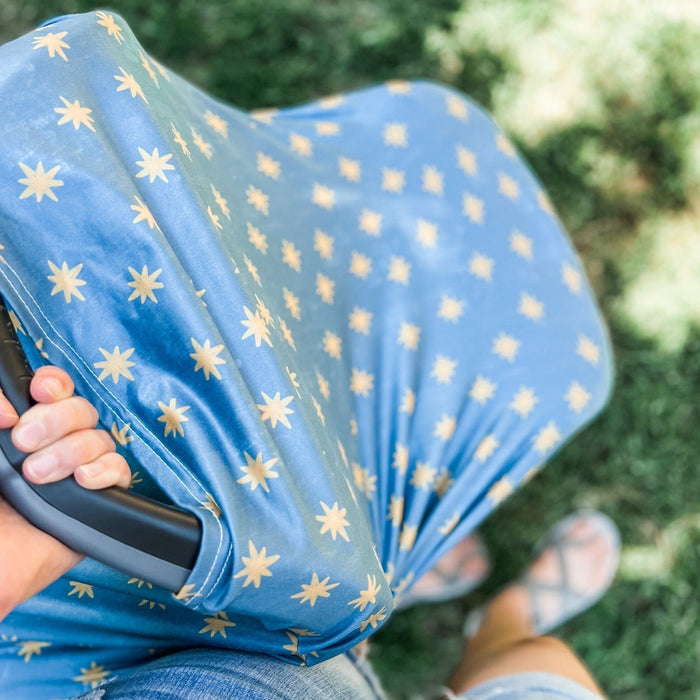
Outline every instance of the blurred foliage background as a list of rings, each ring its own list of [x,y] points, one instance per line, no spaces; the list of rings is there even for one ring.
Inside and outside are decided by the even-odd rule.
[[[557,456],[541,476],[502,507],[482,529],[496,562],[493,575],[485,587],[463,600],[401,612],[376,637],[371,656],[394,699],[416,698],[447,677],[460,656],[460,627],[466,610],[482,602],[526,564],[533,544],[550,525],[575,507],[598,507],[619,522],[625,545],[617,583],[603,601],[559,631],[586,661],[612,698],[642,700],[700,698],[700,600],[695,589],[700,565],[700,481],[695,463],[700,452],[700,161],[700,4],[686,0],[401,0],[113,0],[106,5],[123,16],[147,50],[166,65],[222,99],[244,108],[286,105],[392,78],[429,78],[461,88],[491,111],[539,175],[582,257],[610,327],[617,360],[617,385],[608,411]],[[52,16],[101,8],[88,0],[1,0],[0,43],[11,40]]]

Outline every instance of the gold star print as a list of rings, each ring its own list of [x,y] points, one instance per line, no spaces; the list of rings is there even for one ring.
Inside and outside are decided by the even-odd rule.
[[[280,330],[284,339],[289,345],[292,349],[296,351],[296,348],[291,329],[287,326],[285,320],[278,316],[280,325]]]
[[[469,272],[475,276],[486,281],[491,281],[494,262],[492,259],[478,253],[475,253],[469,261]]]
[[[386,608],[382,606],[382,609],[376,613],[372,614],[368,619],[361,622],[359,628],[360,632],[364,632],[367,627],[370,626],[374,629],[376,629],[379,623],[386,619]]]
[[[580,295],[582,290],[582,275],[568,263],[562,263],[562,280],[569,290],[571,292],[576,295]]]
[[[492,500],[494,506],[498,506],[514,493],[514,488],[508,477],[504,477],[495,483],[487,493],[487,497]]]
[[[435,493],[440,497],[444,496],[454,483],[454,480],[446,467],[442,467],[442,468],[435,481],[434,488]]]
[[[340,175],[346,178],[349,182],[361,182],[361,169],[360,162],[343,157],[339,157],[338,162],[338,166]]]
[[[191,154],[187,143],[182,136],[179,131],[171,121],[170,125],[174,138],[175,142],[180,146],[183,153],[186,156],[191,160]]]
[[[439,317],[451,322],[456,323],[463,314],[464,302],[458,300],[449,296],[443,295],[438,313]]]
[[[480,441],[474,454],[474,458],[479,460],[483,464],[495,451],[500,445],[499,441],[492,435],[488,435]]]
[[[330,211],[333,207],[335,203],[335,192],[331,189],[318,183],[313,183],[312,202],[320,207]]]
[[[255,295],[256,301],[256,309],[267,326],[268,325],[274,327],[274,322],[271,314],[269,310],[262,299],[259,298],[257,294]]]
[[[323,501],[319,501],[324,512],[323,515],[317,515],[315,519],[322,524],[320,531],[322,535],[329,533],[333,540],[339,535],[347,542],[351,541],[345,529],[350,523],[344,518],[347,512],[347,508],[338,508],[338,500],[334,503],[332,508],[329,508]]]
[[[319,597],[326,598],[330,597],[330,590],[340,585],[339,583],[328,584],[330,577],[328,575],[322,582],[316,573],[317,572],[313,572],[310,584],[302,584],[302,591],[289,597],[293,599],[299,598],[300,604],[308,602],[312,608],[317,601]]]
[[[448,535],[452,532],[459,522],[460,518],[459,514],[460,513],[456,512],[441,526],[438,528],[438,532],[444,536]]]
[[[452,116],[461,121],[467,121],[468,117],[468,107],[466,101],[463,99],[454,95],[446,95],[446,104],[448,113]]]
[[[257,267],[253,263],[245,254],[244,256],[244,260],[247,269],[251,276],[258,285],[262,287],[262,283],[258,273]]]
[[[285,306],[295,320],[301,320],[300,305],[300,299],[284,286],[283,291]]]
[[[294,133],[289,134],[290,149],[303,157],[308,157],[312,156],[313,148],[311,140],[304,136]]]
[[[324,303],[333,304],[334,297],[335,283],[331,279],[319,272],[316,277],[316,292]]]
[[[197,132],[194,128],[191,128],[191,132],[194,144],[209,161],[213,155],[213,151],[211,145],[203,139],[202,135]]]
[[[512,363],[514,361],[520,346],[520,342],[511,336],[501,332],[493,342],[492,352],[502,358]]]
[[[591,396],[582,385],[575,381],[573,381],[568,390],[565,398],[568,403],[571,410],[579,414],[589,403]]]
[[[286,416],[295,412],[287,406],[294,399],[291,395],[281,399],[280,392],[276,392],[274,398],[269,397],[265,392],[260,392],[266,404],[257,404],[257,406],[262,413],[261,420],[264,421],[269,420],[272,428],[275,428],[278,422],[291,430],[291,425]]]
[[[331,357],[335,359],[341,359],[342,347],[342,341],[340,337],[330,331],[326,330],[322,341],[323,345],[323,350]]]
[[[261,152],[257,152],[257,167],[258,171],[276,181],[281,175],[281,168],[280,163],[269,156]]]
[[[435,378],[439,384],[450,384],[453,378],[457,365],[457,361],[441,355],[438,355],[433,365],[430,376]]]
[[[533,260],[532,247],[532,240],[520,232],[516,230],[510,235],[510,249],[525,259],[529,261]]]
[[[174,592],[173,597],[177,600],[188,602],[193,598],[199,596],[200,594],[194,591],[194,584],[186,584],[175,594]]]
[[[248,238],[251,244],[262,253],[266,255],[267,251],[268,245],[266,236],[260,232],[259,228],[255,227],[249,222],[247,222],[247,226]]]
[[[172,82],[166,70],[155,60],[151,57],[150,59],[152,64],[153,64],[158,72],[167,82]]]
[[[290,381],[298,396],[301,397],[299,390],[300,385],[296,378],[298,376],[294,371],[293,373],[287,365],[285,369]]]
[[[416,488],[426,490],[430,490],[436,477],[437,470],[425,462],[417,461],[416,466],[413,471],[409,483]]]
[[[40,37],[35,37],[33,40],[33,50],[36,50],[40,48],[46,48],[50,58],[54,58],[58,54],[64,61],[68,60],[63,49],[69,49],[70,45],[62,40],[67,36],[67,32],[54,33],[50,32],[45,35]]]
[[[143,482],[143,478],[139,478],[140,471],[134,471],[131,476],[130,482],[128,488],[133,488],[135,485]],[[133,439],[129,438],[128,437],[127,442],[129,442]]]
[[[158,401],[158,405],[163,414],[157,420],[165,424],[164,431],[165,438],[172,432],[174,438],[178,435],[184,437],[184,430],[181,424],[190,420],[183,415],[191,406],[186,406],[178,407],[176,403],[176,399],[172,398],[167,406],[162,402]]]
[[[483,405],[494,396],[496,385],[488,379],[478,374],[477,377],[472,386],[469,393],[470,397],[472,398],[480,404]]]
[[[407,349],[416,351],[418,348],[421,330],[418,326],[406,322],[402,322],[399,331],[398,342]]]
[[[280,555],[275,555],[267,556],[267,552],[264,546],[258,551],[252,541],[253,540],[249,540],[249,556],[242,556],[241,558],[244,564],[244,568],[232,577],[239,578],[245,576],[246,578],[242,585],[245,589],[251,582],[256,589],[260,587],[262,577],[271,577],[272,575],[269,568],[280,559]]]
[[[204,617],[205,627],[199,630],[199,634],[210,633],[210,638],[213,638],[216,634],[220,634],[224,638],[226,638],[226,629],[229,627],[234,627],[236,624],[229,620],[225,612],[218,612],[212,616]]]
[[[334,239],[330,236],[319,229],[316,229],[314,235],[314,250],[318,252],[321,258],[328,260],[332,259],[334,243]]]
[[[99,350],[105,358],[105,360],[94,363],[94,367],[103,370],[97,379],[100,381],[111,375],[112,381],[117,385],[120,376],[124,376],[127,380],[133,381],[133,377],[129,369],[136,364],[128,359],[134,351],[133,347],[121,353],[118,346],[115,346],[114,350],[110,353],[100,346]]]
[[[219,207],[223,215],[227,217],[230,221],[231,218],[229,209],[227,205],[227,199],[223,198],[221,194],[212,184],[211,187],[212,192],[215,198],[216,203]]]
[[[382,214],[368,209],[363,209],[360,215],[359,222],[359,226],[360,230],[372,236],[378,237],[381,233],[382,218]]]
[[[167,183],[168,180],[164,172],[166,170],[175,170],[175,166],[167,162],[172,158],[172,154],[164,154],[162,157],[159,153],[158,148],[154,148],[153,152],[149,155],[143,148],[138,147],[142,160],[135,163],[142,168],[136,175],[137,178],[149,177],[149,182],[153,183],[156,177]]]
[[[416,398],[415,394],[411,389],[407,388],[404,392],[400,408],[400,411],[409,415],[412,415],[415,409]]]
[[[477,171],[477,164],[476,155],[472,152],[457,144],[457,157],[458,167],[468,176],[474,176]]]
[[[465,193],[463,196],[463,214],[468,217],[471,222],[477,224],[483,224],[484,216],[484,205],[483,201],[469,194]]]
[[[411,265],[405,258],[401,257],[392,256],[390,262],[389,271],[387,275],[388,280],[397,282],[401,284],[408,285],[409,283],[411,269]]]
[[[533,321],[538,322],[544,317],[544,304],[538,300],[533,296],[522,291],[518,311],[519,313]]]
[[[97,11],[96,14],[98,18],[97,24],[106,28],[109,36],[113,36],[119,45],[123,42],[122,29],[116,22],[113,16],[102,11]]]
[[[76,131],[82,125],[86,126],[90,131],[95,132],[94,124],[94,119],[88,115],[92,114],[92,110],[86,107],[82,107],[77,99],[72,103],[62,96],[58,98],[63,102],[64,107],[53,108],[55,112],[62,115],[57,124],[62,125],[72,122]]]
[[[377,475],[369,475],[369,470],[361,467],[360,463],[354,462],[352,464],[353,478],[356,486],[366,497],[366,498],[371,500],[373,494],[376,488]]]
[[[538,190],[537,195],[537,199],[538,203],[542,210],[551,216],[555,216],[555,211],[550,199],[542,190]]]
[[[83,266],[82,262],[70,269],[64,260],[60,269],[49,259],[48,264],[51,270],[55,274],[47,276],[48,280],[54,283],[54,287],[51,292],[51,296],[63,291],[66,303],[71,303],[73,296],[82,301],[86,301],[78,287],[85,285],[86,281],[79,279],[78,276]]]
[[[434,166],[427,166],[423,168],[423,190],[429,193],[439,195],[443,195],[443,174],[438,171]]]
[[[162,273],[162,268],[158,269],[151,274],[148,273],[148,268],[144,265],[140,274],[132,267],[128,267],[129,273],[133,276],[133,281],[129,282],[128,286],[132,287],[134,290],[128,298],[128,301],[133,301],[140,297],[141,304],[145,303],[146,299],[150,299],[155,303],[159,303],[153,290],[164,288],[163,284],[157,281],[157,277]]]
[[[220,380],[221,376],[216,366],[217,365],[225,364],[225,360],[217,355],[225,348],[223,344],[212,347],[209,339],[205,340],[204,345],[200,345],[194,338],[190,338],[192,345],[195,352],[189,355],[195,362],[194,373],[202,369],[206,381],[209,381],[211,375]]]
[[[543,454],[551,449],[563,439],[554,421],[550,421],[547,425],[538,432],[537,435],[533,437],[533,443],[536,450],[541,454]]]
[[[393,79],[385,82],[385,86],[390,94],[403,95],[407,95],[411,94],[412,88],[411,83],[405,80]]]
[[[211,206],[207,206],[207,213],[213,225],[217,231],[223,230],[223,227],[219,220],[219,216],[212,211]]]
[[[252,492],[260,485],[265,492],[270,492],[266,479],[276,478],[280,475],[271,469],[279,459],[275,457],[265,462],[262,461],[262,454],[259,452],[254,460],[248,453],[244,451],[244,456],[248,465],[239,467],[246,475],[236,481],[240,484],[250,484]]]
[[[407,147],[408,143],[407,128],[405,123],[389,123],[384,126],[383,137],[385,145],[397,147]]]
[[[118,92],[128,90],[132,98],[136,97],[138,95],[148,105],[148,101],[145,96],[141,87],[132,74],[128,74],[123,68],[119,67],[122,76],[116,75],[113,76],[116,81],[120,83],[119,87],[115,90]]]
[[[146,204],[137,196],[133,198],[136,200],[137,204],[129,206],[133,211],[137,212],[137,216],[133,219],[132,223],[138,223],[145,220],[151,230],[155,229],[159,231],[161,230]]]
[[[514,179],[502,173],[498,173],[499,192],[505,196],[505,197],[514,201],[518,199],[519,193],[519,185]]]
[[[317,382],[319,387],[319,391],[323,397],[327,400],[330,398],[330,385],[328,381],[317,371]]]
[[[392,494],[390,498],[390,503],[388,507],[388,511],[387,520],[391,520],[392,527],[397,528],[403,520],[404,506],[404,497]]]
[[[146,56],[143,52],[139,51],[139,56],[141,60],[141,65],[146,71],[151,79],[155,83],[156,87],[159,87],[159,84],[157,76],[155,72],[151,66]]]
[[[16,655],[23,657],[25,662],[29,662],[33,655],[40,656],[43,649],[51,646],[51,642],[34,641],[18,642],[19,649]]]
[[[319,100],[319,104],[322,108],[330,110],[335,109],[344,103],[345,97],[341,94],[336,95],[330,95]]]
[[[354,307],[352,312],[349,315],[349,328],[359,333],[369,335],[372,318],[373,314],[366,310],[358,307]]]
[[[393,455],[392,467],[398,470],[401,475],[405,475],[407,471],[409,462],[409,450],[407,446],[399,443],[396,443]]]
[[[128,585],[136,585],[138,589],[139,589],[145,586],[149,589],[153,589],[153,584],[142,579],[134,577],[128,580]]]
[[[81,675],[77,676],[72,679],[76,682],[81,682],[84,684],[90,684],[91,688],[93,689],[97,687],[112,673],[101,665],[97,665],[93,660],[89,668],[81,668]]]
[[[55,166],[45,173],[42,161],[39,161],[35,170],[20,162],[19,165],[26,177],[19,179],[18,182],[27,188],[19,195],[20,200],[31,196],[35,196],[37,202],[41,202],[42,198],[46,196],[55,202],[59,201],[56,195],[51,188],[63,186],[64,182],[61,180],[53,179],[62,166]]]
[[[274,122],[273,121],[274,117],[278,114],[279,110],[276,108],[266,108],[262,109],[254,110],[250,116],[258,122],[270,125]]]
[[[260,190],[252,185],[249,185],[246,191],[247,201],[249,204],[253,205],[256,210],[267,216],[269,213],[269,197]]]
[[[314,126],[318,136],[331,136],[340,134],[341,130],[340,125],[334,122],[328,121],[317,121]]]
[[[511,141],[499,132],[496,136],[496,144],[498,149],[502,152],[509,157],[513,157],[516,155],[516,151]]]
[[[205,121],[213,130],[224,138],[228,138],[228,122],[221,117],[207,110],[204,115]]]
[[[538,400],[533,389],[521,386],[518,392],[508,406],[522,417],[520,418],[526,418],[533,409]]]
[[[222,512],[220,506],[217,504],[212,495],[207,493],[207,500],[203,502],[200,502],[200,509],[205,510],[209,512],[218,520],[220,517]]]
[[[358,370],[357,368],[353,368],[350,383],[350,389],[354,394],[362,396],[366,398],[374,388],[374,375],[362,370]]]
[[[291,242],[283,239],[282,244],[282,261],[288,265],[289,267],[297,272],[301,272],[301,251]]]
[[[399,549],[402,551],[410,551],[414,546],[417,535],[417,526],[407,524],[409,523],[404,522],[399,538]]]
[[[162,603],[146,599],[143,599],[139,602],[138,607],[147,606],[149,610],[153,610],[157,607],[165,611],[166,606]]]
[[[68,596],[77,595],[79,599],[83,597],[83,595],[87,595],[89,598],[94,599],[93,585],[83,583],[76,581],[69,581],[69,583],[73,588],[69,591]]]
[[[445,414],[434,426],[433,436],[438,437],[445,442],[449,440],[453,437],[456,426],[456,418]]]
[[[376,604],[376,597],[381,589],[381,585],[377,585],[376,576],[367,574],[367,588],[360,591],[359,597],[348,602],[348,605],[352,605],[355,609],[359,608],[363,613],[367,606]]]
[[[361,279],[366,279],[371,272],[372,268],[372,262],[370,258],[363,254],[353,251],[351,255],[351,260],[349,270],[350,273]]]
[[[388,168],[383,168],[382,171],[383,176],[382,183],[382,189],[390,192],[401,193],[405,185],[405,172],[394,169]]]
[[[130,429],[130,423],[126,423],[121,429],[118,428],[116,422],[113,422],[110,433],[112,437],[118,445],[124,446],[128,445],[134,439],[127,434]]]
[[[419,219],[417,225],[416,240],[426,248],[436,248],[438,237],[438,225],[426,221],[422,219]]]
[[[26,335],[26,332],[23,327],[19,319],[14,311],[10,310],[9,315],[12,325],[15,331],[22,334],[22,335]]]

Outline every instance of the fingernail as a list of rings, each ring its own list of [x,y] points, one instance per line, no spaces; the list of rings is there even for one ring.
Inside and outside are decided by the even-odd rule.
[[[85,465],[82,465],[78,468],[84,476],[88,478],[92,478],[102,473],[103,469],[102,465],[96,464],[89,464]]]
[[[60,396],[63,390],[61,382],[56,379],[52,378],[47,378],[41,381],[41,386],[52,398],[56,398]]]
[[[44,480],[51,476],[58,466],[58,460],[54,455],[50,454],[32,455],[25,460],[24,469],[30,477],[40,480]]]
[[[20,422],[13,431],[13,438],[18,448],[25,451],[31,450],[37,447],[45,436],[45,427],[39,422],[32,422],[24,423]]]

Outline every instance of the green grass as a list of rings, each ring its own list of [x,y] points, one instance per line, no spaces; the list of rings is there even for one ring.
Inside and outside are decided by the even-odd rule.
[[[496,563],[489,585],[465,600],[400,613],[375,637],[375,664],[395,698],[412,698],[444,680],[460,655],[459,631],[465,611],[521,570],[538,535],[576,506],[601,508],[619,522],[625,545],[618,583],[600,604],[560,631],[586,661],[612,698],[642,700],[690,698],[700,696],[700,603],[695,589],[700,562],[700,484],[696,464],[700,445],[700,263],[700,11],[680,0],[605,2],[601,0],[420,0],[247,0],[219,1],[115,0],[108,5],[124,16],[147,49],[163,62],[217,96],[245,108],[289,104],[391,78],[431,78],[462,88],[492,111],[529,160],[547,188],[582,257],[609,324],[617,358],[617,385],[607,412],[560,453],[536,481],[512,498],[483,528]],[[0,42],[12,39],[52,15],[100,7],[84,0],[5,0],[0,8]]]

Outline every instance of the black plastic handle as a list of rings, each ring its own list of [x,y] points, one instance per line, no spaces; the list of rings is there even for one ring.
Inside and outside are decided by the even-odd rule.
[[[172,591],[177,591],[184,585],[196,560],[201,540],[201,524],[193,514],[116,487],[93,491],[82,488],[72,477],[49,484],[37,485],[25,480],[21,474],[21,466],[26,455],[11,443],[10,429],[0,430],[0,492],[15,509],[34,525],[75,550],[128,574]],[[28,390],[33,374],[17,336],[4,300],[0,296],[0,386],[20,416],[34,403]]]

